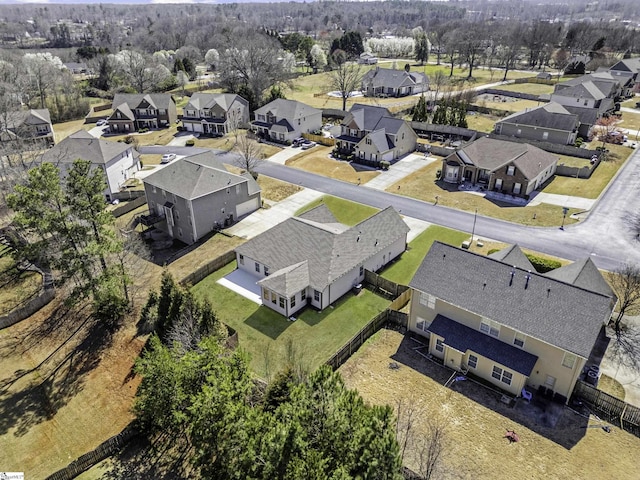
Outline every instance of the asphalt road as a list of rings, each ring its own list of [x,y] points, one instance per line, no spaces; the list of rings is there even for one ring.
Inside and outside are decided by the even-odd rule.
[[[625,166],[620,170],[616,178],[585,220],[564,229],[529,227],[478,215],[476,219],[475,236],[507,243],[516,243],[523,247],[574,261],[589,255],[600,269],[613,270],[627,263],[640,264],[640,241],[637,235],[640,229],[640,150],[636,150]],[[260,164],[258,173],[339,197],[380,208],[391,205],[404,215],[451,228],[471,233],[474,221],[474,214],[390,193],[348,183],[265,161]],[[163,147],[140,147],[141,153],[174,153],[184,155],[198,152],[203,150],[191,147]],[[217,152],[226,157],[225,163],[232,163],[233,153]],[[633,227],[634,219],[638,219],[638,230]]]

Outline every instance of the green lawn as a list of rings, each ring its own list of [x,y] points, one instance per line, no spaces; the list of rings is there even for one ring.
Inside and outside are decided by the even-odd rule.
[[[306,308],[294,323],[266,307],[260,306],[216,283],[217,280],[233,271],[236,267],[235,261],[205,279],[193,287],[195,295],[212,303],[220,320],[237,330],[241,347],[251,355],[251,367],[258,376],[265,378],[272,376],[286,365],[288,359],[293,357],[308,369],[313,370],[326,361],[370,320],[389,305],[389,301],[364,289],[357,297],[349,293],[331,307],[321,312]],[[291,355],[292,346],[296,353]]]
[[[622,112],[622,121],[617,125],[620,127],[626,129],[636,130],[640,130],[640,111],[637,113]],[[635,135],[630,135],[630,139],[635,139]]]
[[[328,195],[325,195],[317,200],[306,205],[297,211],[295,217],[315,207],[324,203],[334,215],[339,222],[349,226],[353,226],[376,213],[379,209],[362,204],[342,199]]]
[[[498,87],[501,91],[502,90],[517,92],[538,95],[547,94],[551,94],[554,90],[554,85],[541,84],[537,83],[518,83],[514,84],[505,85]]]
[[[410,243],[407,250],[402,254],[401,258],[383,271],[382,276],[387,279],[394,282],[406,285],[410,282],[432,244],[436,240],[456,246],[460,246],[462,242],[470,237],[469,233],[454,230],[439,226],[430,226]]]
[[[489,133],[493,132],[494,128],[496,122],[500,120],[500,117],[490,115],[475,113],[473,114],[468,114],[466,118],[469,129],[472,129],[477,131]]]

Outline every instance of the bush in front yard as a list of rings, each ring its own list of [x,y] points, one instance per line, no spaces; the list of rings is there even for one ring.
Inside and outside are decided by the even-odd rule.
[[[545,273],[558,268],[562,266],[562,265],[559,261],[550,259],[543,258],[532,254],[525,254],[534,267],[538,273]]]
[[[390,162],[386,161],[382,161],[381,160],[380,165],[383,171],[384,170],[388,170],[390,166]]]
[[[195,145],[195,141],[194,139],[190,139],[186,141],[185,145],[188,146],[193,146]]]

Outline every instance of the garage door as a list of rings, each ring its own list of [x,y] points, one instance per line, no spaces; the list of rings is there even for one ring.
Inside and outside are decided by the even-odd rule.
[[[198,132],[203,132],[203,129],[202,124],[193,124],[194,129],[193,130],[193,131]]]
[[[241,217],[258,209],[259,207],[258,198],[255,198],[237,205],[236,208],[236,213],[237,217]]]

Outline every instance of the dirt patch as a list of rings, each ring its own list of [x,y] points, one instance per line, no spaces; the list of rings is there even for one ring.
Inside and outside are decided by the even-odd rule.
[[[285,165],[354,184],[364,184],[379,175],[379,172],[375,170],[364,170],[358,165],[346,161],[336,160],[330,157],[331,147],[326,147],[318,145],[308,152],[302,152],[287,161]]]
[[[600,427],[603,423],[594,418],[587,419],[568,409],[562,411],[555,428],[545,427],[521,412],[500,402],[500,394],[480,386],[471,381],[457,382],[449,389],[443,386],[451,371],[424,358],[413,350],[418,344],[397,332],[383,330],[370,339],[340,370],[348,386],[357,389],[368,403],[396,405],[399,398],[411,403],[420,411],[416,423],[416,436],[424,437],[429,419],[438,419],[446,425],[446,443],[443,473],[438,478],[491,479],[500,478],[544,479],[553,478],[605,478],[628,479],[637,478],[636,453],[640,447],[640,439],[613,427],[608,434]],[[416,451],[410,450],[406,456],[406,464],[413,469],[417,469]],[[518,443],[511,443],[503,437],[508,429],[516,431],[520,439]],[[616,452],[615,460],[599,452]],[[395,363],[399,368],[390,369],[390,363]]]

